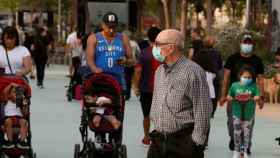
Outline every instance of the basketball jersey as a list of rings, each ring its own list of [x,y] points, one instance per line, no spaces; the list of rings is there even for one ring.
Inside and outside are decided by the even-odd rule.
[[[117,32],[115,37],[111,42],[104,38],[104,37],[101,33],[97,33],[96,36],[97,42],[95,52],[95,62],[96,66],[102,69],[104,73],[107,73],[113,75],[118,81],[124,90],[125,88],[124,68],[124,67],[117,64],[117,59],[122,59],[125,55],[125,51],[123,46],[122,35],[122,34],[118,33]]]

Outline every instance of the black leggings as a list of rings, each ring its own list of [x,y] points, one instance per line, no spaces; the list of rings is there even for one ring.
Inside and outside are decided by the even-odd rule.
[[[37,82],[38,85],[43,85],[44,78],[45,74],[45,71],[46,61],[39,61],[41,62],[37,61],[37,62],[35,61],[36,66]]]

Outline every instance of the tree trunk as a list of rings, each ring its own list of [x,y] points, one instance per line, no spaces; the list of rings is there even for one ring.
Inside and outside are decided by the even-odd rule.
[[[212,11],[212,0],[207,0],[207,32],[210,33],[211,31],[213,18]]]
[[[247,15],[246,22],[246,26],[244,26],[248,29],[252,27],[254,23],[255,19],[254,18],[254,0],[247,0],[246,3],[246,17]]]
[[[72,0],[72,7],[71,5],[72,11],[72,17],[73,15],[71,25],[71,29],[72,31],[74,26],[77,26],[78,22],[77,11],[77,0]]]
[[[170,15],[169,8],[168,3],[169,5],[170,0],[161,0],[161,1],[163,5],[164,12],[165,18],[165,26],[166,30],[168,27],[169,29],[171,25],[170,20]]]
[[[157,12],[157,14],[159,18],[160,24],[160,28],[164,28],[165,26],[165,18],[164,14],[163,3],[160,1],[158,1],[158,6],[160,6]]]
[[[187,15],[188,1],[186,0],[182,0],[181,3],[181,26],[180,28],[182,33],[185,39],[186,34],[187,24]]]
[[[176,19],[177,15],[177,0],[172,0],[169,6],[170,6],[170,16],[171,14],[170,18],[171,22],[171,27],[175,28],[176,26],[177,17]]]
[[[257,28],[262,28],[263,24],[264,26],[264,21],[262,17],[263,13],[262,8],[262,4],[261,0],[257,0],[256,5],[256,24]]]
[[[232,13],[231,21],[234,22],[236,21],[236,10],[237,4],[236,0],[230,0],[230,4],[232,9],[231,15]]]
[[[199,22],[199,12],[196,12],[196,26],[200,25],[198,24]]]
[[[138,0],[136,1],[137,7],[137,32],[141,32],[141,30],[143,22],[142,18],[144,14],[142,13],[144,12],[145,0]]]

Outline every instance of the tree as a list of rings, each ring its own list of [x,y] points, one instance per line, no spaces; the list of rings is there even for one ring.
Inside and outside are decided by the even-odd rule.
[[[165,27],[166,29],[171,27],[171,22],[170,18],[171,20],[170,13],[170,5],[172,0],[161,0],[161,1],[163,5],[165,20]]]
[[[184,38],[185,38],[187,26],[187,12],[188,4],[188,0],[181,0],[181,28],[180,26],[181,31],[184,36]]]
[[[195,13],[196,13],[196,23],[198,26],[199,20],[199,13],[200,13],[204,10],[203,1],[204,0],[190,0],[190,3],[193,5]]]
[[[0,0],[0,8],[3,9],[7,9],[11,11],[13,19],[13,25],[18,23],[17,22],[16,14],[19,9],[19,8],[21,5],[22,1],[20,0]]]
[[[211,32],[212,23],[213,19],[212,8],[212,0],[207,0],[207,5],[206,3],[207,9],[207,32]]]
[[[136,0],[137,8],[137,13],[138,11],[137,16],[137,22],[138,22],[137,26],[138,30],[136,31],[140,32],[141,31],[141,27],[143,23],[142,18],[144,15],[144,10],[146,3],[146,1],[144,0]]]

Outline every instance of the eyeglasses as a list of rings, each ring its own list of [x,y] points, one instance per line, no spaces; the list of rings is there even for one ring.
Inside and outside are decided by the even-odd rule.
[[[155,44],[156,47],[158,47],[166,45],[175,45],[177,43],[173,43],[161,42],[156,41]]]

